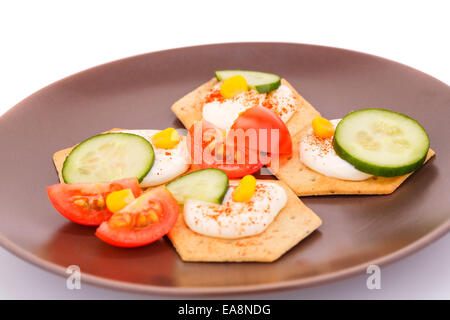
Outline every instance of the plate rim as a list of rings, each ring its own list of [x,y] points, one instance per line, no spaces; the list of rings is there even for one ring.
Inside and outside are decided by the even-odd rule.
[[[345,279],[363,273],[369,265],[386,266],[410,255],[441,238],[450,231],[450,218],[444,223],[434,229],[424,236],[404,247],[387,255],[372,260],[368,262],[359,264],[353,267],[321,275],[294,280],[279,281],[265,284],[243,285],[224,287],[217,286],[187,287],[169,287],[150,285],[146,285],[135,283],[110,279],[81,272],[81,281],[93,285],[105,288],[143,294],[157,294],[165,296],[200,296],[212,295],[216,296],[237,294],[241,295],[253,293],[264,293],[276,291],[283,291],[317,286]],[[33,254],[17,245],[0,234],[0,245],[14,255],[44,270],[49,271],[62,277],[67,276],[66,268],[45,260]]]
[[[447,220],[417,240],[387,255],[351,267],[325,274],[300,279],[279,281],[262,284],[227,286],[171,287],[148,285],[110,279],[82,272],[80,279],[86,283],[106,288],[144,294],[157,294],[165,296],[187,296],[222,295],[258,293],[297,289],[321,285],[351,277],[363,273],[368,266],[374,264],[380,266],[385,266],[406,257],[432,243],[446,234],[450,231],[450,217]],[[343,52],[362,55],[402,66],[431,78],[448,87],[446,83],[426,73],[399,62],[368,53],[338,47],[292,42],[271,42],[251,41],[249,42],[231,42],[215,43],[178,47],[138,54],[106,62],[80,71],[57,80],[27,96],[1,115],[0,119],[23,103],[44,91],[82,73],[94,72],[99,69],[140,57],[188,49],[229,45],[265,45],[263,44],[302,46],[338,50]],[[9,252],[25,261],[42,269],[63,277],[67,275],[64,267],[39,257],[22,248],[9,239],[0,232],[0,245]]]

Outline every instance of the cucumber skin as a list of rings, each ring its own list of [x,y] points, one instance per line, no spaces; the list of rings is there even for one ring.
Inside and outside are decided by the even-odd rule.
[[[222,81],[220,75],[219,77],[219,72],[224,71],[222,70],[218,70],[214,72],[214,74],[216,78],[217,81]]]
[[[141,177],[136,177],[140,183],[150,171],[154,163],[155,157],[155,155],[153,147],[149,141],[141,136],[130,133],[118,132],[107,132],[109,133],[104,133],[98,134],[87,139],[76,145],[66,157],[63,164],[61,173],[64,183],[70,184],[70,183],[66,177],[65,171],[66,165],[70,156],[75,150],[79,148],[79,146],[86,142],[90,140],[106,134],[119,134],[137,136],[141,138],[147,142],[149,144],[152,151],[152,159],[148,168],[145,172]]]
[[[281,79],[279,79],[278,82],[275,83],[275,85],[269,84],[263,85],[259,85],[255,86],[255,89],[260,93],[267,93],[276,90],[281,84]]]
[[[281,84],[281,79],[278,75],[274,74],[270,74],[278,77],[278,81],[274,83],[276,84],[274,86],[272,82],[271,84],[259,85],[253,86],[249,84],[250,89],[255,89],[260,93],[267,93],[276,90]],[[236,70],[219,70],[215,71],[215,76],[218,81],[220,81],[224,80],[219,74],[221,73],[219,72],[230,71],[237,71],[245,73],[246,72],[258,72],[260,71],[238,70],[240,69]],[[266,72],[261,72],[259,73],[264,73]]]
[[[385,111],[397,114],[408,119],[413,121],[423,130],[426,135],[428,139],[428,143],[427,150],[422,158],[418,161],[414,163],[400,167],[386,167],[380,166],[360,160],[347,153],[344,149],[335,138],[335,135],[333,138],[333,147],[337,155],[354,166],[357,169],[361,171],[375,176],[386,177],[392,177],[401,176],[415,171],[421,167],[425,161],[428,153],[429,147],[429,138],[427,133],[423,127],[414,119],[404,114],[385,109],[375,108],[366,108],[351,112],[344,117],[341,122],[348,116],[357,112],[368,110]],[[335,128],[337,129],[339,125]]]
[[[423,158],[415,163],[401,167],[383,167],[379,166],[359,160],[350,155],[339,145],[335,139],[333,139],[333,147],[337,155],[354,166],[358,170],[375,176],[384,177],[392,177],[401,176],[415,171],[421,167],[425,161],[427,154],[427,152]]]
[[[186,177],[197,173],[198,175],[199,171],[203,172],[206,170],[213,171],[217,171],[223,173],[226,178],[226,185],[228,186],[229,184],[229,179],[225,172],[219,169],[212,168],[208,168],[206,169],[202,169],[190,172],[186,174],[176,178],[170,182],[166,184],[166,188],[170,191],[170,185],[173,183],[177,182],[177,180],[182,179]],[[228,190],[228,187],[224,189],[224,192],[216,199],[218,200],[212,203],[214,203],[221,204]],[[183,204],[181,203],[179,202],[179,204]]]

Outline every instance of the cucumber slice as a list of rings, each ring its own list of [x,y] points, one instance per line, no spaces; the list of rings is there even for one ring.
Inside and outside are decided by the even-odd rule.
[[[278,75],[269,73],[253,71],[235,70],[220,70],[215,72],[216,80],[222,81],[234,76],[238,75],[242,75],[246,80],[250,88],[256,90],[260,93],[264,93],[269,92],[275,90],[279,87],[281,83],[281,79]]]
[[[167,189],[170,191],[180,204],[183,204],[185,199],[190,198],[219,204],[222,203],[224,197],[228,189],[228,185],[229,183],[227,174],[222,170],[211,168],[207,168],[189,173],[174,180],[166,185]]]
[[[359,170],[377,176],[390,177],[403,175],[415,171],[424,163],[429,147],[429,138],[423,127],[415,120],[403,114],[383,109],[369,108],[349,113],[337,125],[334,136],[333,145],[336,152],[340,157],[350,163]]]
[[[86,140],[75,147],[70,153],[65,160],[62,171],[63,180],[67,183],[90,182],[96,182],[111,181],[126,178],[136,177],[140,182],[145,177],[152,167],[154,160],[154,151],[152,146],[149,141],[142,137],[134,134],[117,132],[97,135]]]

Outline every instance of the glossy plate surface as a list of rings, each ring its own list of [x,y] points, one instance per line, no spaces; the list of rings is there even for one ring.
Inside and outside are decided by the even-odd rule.
[[[450,150],[449,146],[450,92],[449,86],[423,73],[403,65],[374,56],[330,47],[280,43],[233,43],[183,48],[140,55],[99,66],[61,80],[41,90],[24,100],[0,118],[1,181],[0,244],[20,257],[49,270],[63,275],[68,265],[80,265],[84,280],[104,286],[135,291],[165,294],[209,294],[272,290],[317,284],[362,272],[371,263],[381,264],[393,261],[424,246],[449,230],[450,202]],[[335,196],[302,198],[323,220],[321,228],[274,263],[183,263],[168,240],[164,239],[152,245],[131,250],[112,247],[94,237],[94,228],[84,227],[69,222],[54,210],[47,198],[45,187],[58,182],[51,155],[56,151],[75,144],[95,134],[116,127],[132,129],[161,129],[171,126],[182,126],[170,110],[172,103],[212,77],[214,70],[237,68],[270,72],[283,76],[313,105],[327,118],[340,118],[351,110],[368,107],[381,107],[404,113],[418,120],[430,135],[431,146],[438,155],[414,174],[391,196]]]

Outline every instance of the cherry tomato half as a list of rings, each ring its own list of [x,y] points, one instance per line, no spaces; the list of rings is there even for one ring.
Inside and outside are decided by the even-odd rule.
[[[120,247],[136,247],[149,244],[159,239],[168,233],[175,224],[179,216],[180,208],[177,201],[165,187],[158,187],[146,192],[126,207],[113,215],[109,220],[102,223],[96,230],[96,236],[102,240],[112,245]]]
[[[234,141],[227,136],[225,131],[204,120],[194,124],[189,131],[189,135],[187,140],[193,166],[193,168],[215,168],[223,170],[230,178],[236,178],[251,174],[259,170],[265,164],[260,161],[259,153],[257,149],[251,149],[246,146],[245,140],[238,141]]]
[[[256,130],[258,138],[258,142],[256,145],[258,149],[258,152],[262,152],[270,154],[277,154],[285,156],[290,156],[292,153],[292,141],[291,136],[285,124],[278,115],[271,110],[267,108],[259,106],[255,106],[246,110],[238,116],[231,129]],[[249,148],[252,148],[251,143]]]
[[[76,223],[84,225],[97,226],[110,218],[112,214],[106,207],[106,197],[110,192],[126,189],[131,189],[136,198],[142,193],[137,178],[130,178],[109,182],[91,183],[57,184],[47,187],[48,196],[55,209],[66,218]]]

